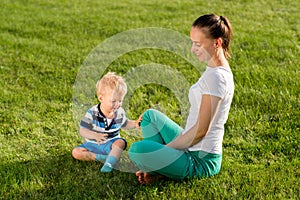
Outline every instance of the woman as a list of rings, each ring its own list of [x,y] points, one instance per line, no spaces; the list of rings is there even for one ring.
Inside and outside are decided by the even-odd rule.
[[[189,93],[190,109],[186,125],[184,129],[158,111],[152,109],[148,110],[143,114],[143,118],[141,124],[144,140],[133,143],[129,151],[130,158],[140,170],[136,174],[141,184],[147,184],[162,178],[166,177],[174,179],[180,179],[196,177],[208,177],[219,173],[221,167],[222,155],[222,143],[224,132],[224,125],[227,121],[228,115],[234,92],[234,87],[233,76],[228,62],[229,54],[229,46],[232,35],[232,29],[228,19],[214,14],[202,15],[194,21],[190,31],[190,37],[192,42],[192,46],[191,50],[196,54],[199,60],[207,63],[207,68],[200,78],[190,89]]]

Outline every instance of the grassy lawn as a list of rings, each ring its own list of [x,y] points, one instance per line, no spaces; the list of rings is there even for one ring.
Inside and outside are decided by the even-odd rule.
[[[273,1],[269,0],[205,1],[154,0],[148,1],[131,0],[105,1],[53,0],[49,1],[35,0],[1,0],[0,5],[0,120],[0,199],[244,199],[299,199],[300,195],[300,97],[299,47],[300,41],[299,10],[300,6],[299,1],[289,0]],[[77,130],[79,117],[74,111],[75,107],[73,93],[77,75],[88,55],[100,44],[119,33],[140,28],[155,27],[173,30],[188,37],[191,24],[197,16],[211,12],[229,17],[234,29],[234,39],[231,47],[232,55],[230,62],[235,78],[236,89],[223,143],[223,163],[221,173],[211,178],[179,181],[163,181],[147,186],[139,185],[134,174],[123,170],[116,170],[108,175],[99,173],[101,164],[92,162],[77,162],[71,156],[71,150],[82,142]],[[128,52],[113,60],[104,70],[113,71],[125,76],[134,69],[156,63],[176,71],[185,78],[189,85],[197,81],[201,73],[188,61],[169,51],[158,49],[145,48]],[[128,117],[135,119],[147,108],[159,108],[178,123],[184,123],[184,117],[180,107],[180,100],[169,88],[154,82],[139,87],[133,93],[127,107]],[[130,143],[140,139],[138,132],[121,132]],[[161,40],[168,40],[167,36]]]

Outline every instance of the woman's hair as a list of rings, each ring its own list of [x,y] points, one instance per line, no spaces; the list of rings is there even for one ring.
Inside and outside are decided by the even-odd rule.
[[[222,16],[218,16],[214,14],[209,14],[201,16],[194,21],[192,26],[201,29],[206,35],[209,38],[215,39],[220,38],[222,39],[222,47],[224,50],[225,57],[228,59],[230,57],[229,46],[230,42],[232,38],[232,29],[231,25],[229,21],[226,17]]]
[[[97,82],[96,87],[96,92],[98,97],[100,96],[98,95],[103,95],[108,92],[113,92],[117,95],[121,95],[122,96],[126,94],[127,92],[127,86],[124,80],[121,76],[119,76],[112,72],[109,72],[105,75]]]

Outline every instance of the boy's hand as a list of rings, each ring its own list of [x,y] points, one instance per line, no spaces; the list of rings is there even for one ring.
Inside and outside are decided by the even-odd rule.
[[[89,129],[81,127],[80,130],[80,134],[85,138],[89,139],[96,140],[98,144],[99,145],[103,143],[107,140],[108,134],[97,133],[97,132],[89,130]]]
[[[142,115],[136,120],[128,120],[127,125],[126,123],[126,127],[121,127],[124,129],[128,130],[136,128],[140,128],[140,124],[142,120]]]
[[[140,115],[139,118],[135,121],[136,125],[135,123],[136,128],[140,128],[140,124],[142,120],[143,116],[144,115]]]
[[[97,141],[98,145],[99,145],[105,142],[107,139],[108,134],[102,134],[96,133],[95,136],[94,140],[95,139]]]

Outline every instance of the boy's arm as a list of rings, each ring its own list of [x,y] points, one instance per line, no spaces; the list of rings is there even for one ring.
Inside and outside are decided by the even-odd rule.
[[[137,120],[129,120],[128,118],[127,123],[125,127],[121,127],[126,130],[137,128],[139,128],[139,125]]]
[[[126,130],[127,128],[127,130],[130,129],[138,128],[140,127],[140,123],[142,120],[142,115],[136,120],[129,120],[128,118],[126,126],[122,128]]]
[[[103,134],[92,131],[86,128],[80,127],[80,135],[85,138],[90,139],[96,140],[98,144],[100,144],[104,142],[105,141],[106,141],[108,134]]]

